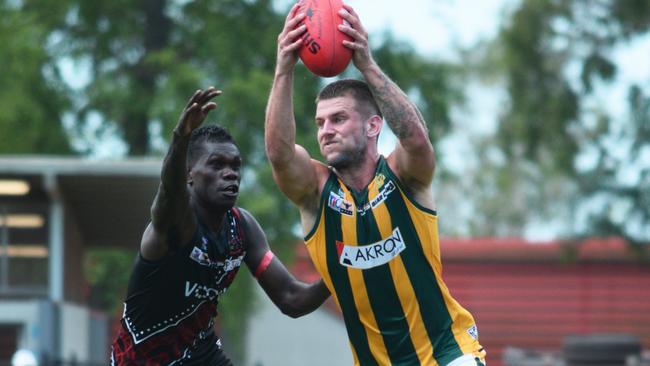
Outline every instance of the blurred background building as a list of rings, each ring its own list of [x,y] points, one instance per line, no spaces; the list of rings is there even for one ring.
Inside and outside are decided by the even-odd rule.
[[[84,255],[89,248],[106,247],[137,248],[142,231],[147,220],[150,203],[159,181],[160,162],[137,159],[114,162],[92,162],[74,158],[0,157],[0,365],[6,365],[18,349],[30,350],[47,364],[74,363],[81,365],[106,365],[114,314],[107,314],[89,307],[89,284],[82,267]]]

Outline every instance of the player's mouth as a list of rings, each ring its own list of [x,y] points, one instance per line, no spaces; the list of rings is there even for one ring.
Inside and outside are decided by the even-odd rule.
[[[223,194],[227,196],[235,197],[238,195],[238,191],[239,191],[238,185],[234,184],[226,186],[222,190]]]
[[[329,147],[330,146],[336,144],[336,142],[332,140],[328,141],[326,141],[322,144],[323,148]]]

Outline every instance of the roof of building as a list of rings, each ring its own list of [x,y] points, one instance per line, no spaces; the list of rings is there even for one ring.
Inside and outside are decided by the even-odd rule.
[[[449,261],[478,261],[485,262],[489,261],[506,262],[550,262],[619,261],[637,261],[638,256],[622,238],[615,237],[566,240],[538,241],[529,241],[519,238],[479,238],[441,238],[441,254],[444,262]]]
[[[26,179],[33,187],[34,195],[40,199],[50,198],[54,195],[60,195],[71,212],[73,218],[79,222],[85,246],[118,246],[137,247],[142,233],[149,217],[150,206],[159,183],[160,171],[162,162],[160,158],[130,158],[118,160],[97,160],[73,157],[17,156],[0,156],[0,179]]]

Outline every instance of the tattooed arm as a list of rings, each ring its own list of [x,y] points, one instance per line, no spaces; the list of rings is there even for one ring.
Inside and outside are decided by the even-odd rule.
[[[355,65],[365,78],[384,117],[389,126],[398,139],[397,146],[388,158],[389,165],[398,175],[403,182],[416,193],[423,192],[425,196],[430,196],[430,187],[435,167],[435,157],[432,144],[429,139],[426,124],[420,112],[399,87],[385,75],[373,59],[368,48],[368,36],[355,11],[348,5],[344,4],[344,8],[339,13],[350,25],[339,25],[340,30],[352,37],[353,41],[343,41],[344,45],[354,50],[353,61]]]

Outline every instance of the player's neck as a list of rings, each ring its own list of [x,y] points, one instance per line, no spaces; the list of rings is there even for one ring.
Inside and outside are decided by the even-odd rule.
[[[374,155],[368,154],[360,164],[342,169],[333,169],[337,175],[343,182],[346,186],[357,191],[361,191],[367,187],[373,179],[379,159],[379,154],[375,153]]]
[[[195,200],[193,200],[192,207],[194,211],[198,216],[199,220],[211,231],[215,234],[219,233],[223,224],[225,216],[227,209],[223,208],[216,209],[213,207],[207,207],[201,204]]]

